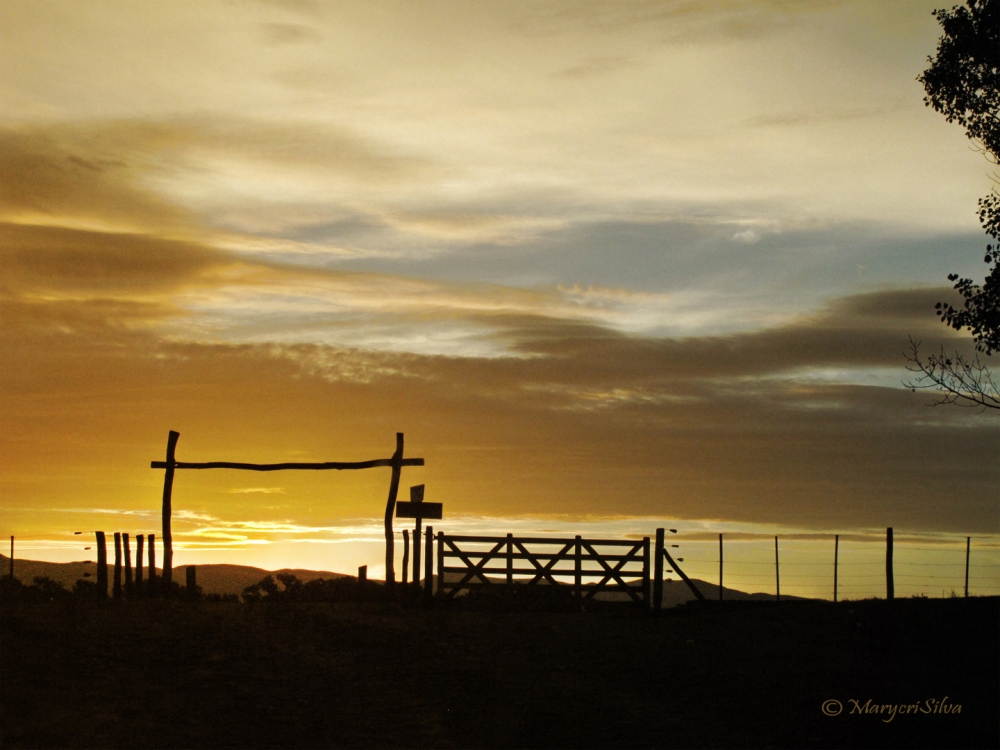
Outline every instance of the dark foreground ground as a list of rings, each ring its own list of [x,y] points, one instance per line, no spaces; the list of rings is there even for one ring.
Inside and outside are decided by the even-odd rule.
[[[0,612],[0,742],[3,748],[76,747],[248,748],[393,747],[747,747],[996,748],[1000,742],[1000,599],[979,598],[828,603],[733,603],[683,607],[654,619],[626,607],[600,612],[521,612],[407,609],[393,604],[221,604],[150,601],[98,604],[78,600],[46,604],[5,604]],[[858,714],[850,699],[862,706],[938,702],[962,706],[959,713]],[[834,699],[843,705],[840,715],[826,716],[821,706]]]

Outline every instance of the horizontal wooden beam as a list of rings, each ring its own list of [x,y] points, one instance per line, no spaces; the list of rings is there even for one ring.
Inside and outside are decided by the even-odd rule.
[[[445,535],[445,541],[487,543],[506,542],[506,537],[463,535]],[[595,546],[612,546],[629,547],[641,549],[643,540],[584,539],[583,541]],[[539,544],[564,545],[568,543],[575,543],[575,538],[523,537],[514,537],[515,541],[525,544]]]
[[[173,462],[173,469],[230,469],[258,471],[305,470],[352,470],[382,467],[391,467],[394,459],[389,458],[358,462],[293,463],[260,464],[225,462],[207,462],[203,463]],[[406,458],[401,460],[401,466],[424,466],[424,458]],[[166,469],[168,464],[164,461],[152,461],[150,465],[152,469]]]

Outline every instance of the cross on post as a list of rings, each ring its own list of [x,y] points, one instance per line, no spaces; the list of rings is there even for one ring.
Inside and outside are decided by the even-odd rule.
[[[422,519],[441,519],[443,508],[442,503],[428,503],[423,501],[425,485],[410,486],[410,502],[397,502],[396,507],[396,518],[415,518],[413,566],[413,583],[419,586],[420,578]]]

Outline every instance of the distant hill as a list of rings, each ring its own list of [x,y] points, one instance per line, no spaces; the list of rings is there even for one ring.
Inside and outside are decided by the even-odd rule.
[[[268,575],[293,574],[304,583],[316,579],[340,578],[344,575],[332,572],[300,569],[284,569],[272,571],[250,566],[223,564],[197,565],[197,582],[205,594],[239,594],[248,586],[255,584]],[[56,563],[19,559],[15,559],[14,575],[23,583],[30,585],[35,577],[44,576],[60,583],[70,590],[78,579],[96,580],[96,564],[87,562]],[[179,566],[174,569],[174,579],[183,586],[185,579],[185,566]],[[7,575],[9,558],[0,554],[0,574]],[[113,565],[109,565],[109,586],[113,576]],[[157,575],[161,575],[163,571],[157,567]]]
[[[197,565],[197,582],[205,594],[241,594],[243,589],[258,582],[267,575],[292,574],[304,582],[319,579],[350,577],[336,572],[299,569],[284,569],[272,571],[250,566],[223,564]],[[29,585],[36,576],[45,576],[64,585],[69,590],[78,579],[96,580],[95,564],[86,562],[55,563],[20,559],[15,559],[15,577]],[[696,599],[688,586],[681,581],[669,580],[663,583],[663,607],[668,608]],[[723,587],[723,599],[728,600],[774,600],[774,595],[766,593],[750,593]],[[696,579],[694,583],[707,600],[718,600],[719,585]],[[601,600],[629,600],[628,594],[607,592],[598,595]],[[185,579],[184,566],[178,566],[174,571],[174,579],[183,586]],[[10,559],[0,553],[0,574],[6,575]],[[109,586],[113,575],[113,566],[109,565]],[[803,598],[785,595],[783,599],[793,600]],[[161,570],[157,568],[157,575],[161,575]]]

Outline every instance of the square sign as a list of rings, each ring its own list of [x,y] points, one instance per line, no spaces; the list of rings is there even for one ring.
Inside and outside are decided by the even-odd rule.
[[[428,519],[441,519],[442,515],[443,503],[415,502],[397,502],[396,507],[396,517],[401,518]]]

